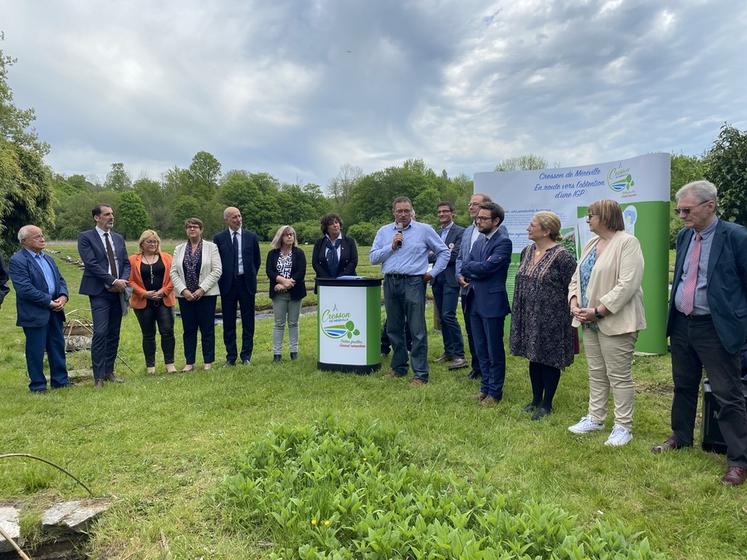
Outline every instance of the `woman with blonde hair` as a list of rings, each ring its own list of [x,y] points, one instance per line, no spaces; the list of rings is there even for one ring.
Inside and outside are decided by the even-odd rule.
[[[634,402],[634,386],[632,376],[632,360],[638,332],[646,327],[641,284],[644,270],[644,262],[639,241],[632,235],[625,232],[622,212],[618,202],[611,200],[598,200],[589,205],[587,220],[590,230],[594,235],[585,246],[569,287],[569,301],[574,326],[583,326],[583,342],[589,370],[589,398],[588,413],[579,422],[568,428],[572,433],[583,434],[603,430],[607,412],[609,392],[613,392],[615,423],[605,445],[622,447],[633,439],[632,426]]]
[[[203,230],[203,222],[197,218],[188,218],[185,222],[187,242],[176,246],[170,273],[179,303],[183,327],[183,341],[186,364],[182,371],[188,372],[193,370],[196,358],[197,336],[198,329],[201,334],[203,369],[210,370],[215,357],[215,313],[217,297],[219,293],[218,282],[222,273],[222,265],[217,245],[202,238]]]
[[[132,289],[130,304],[140,325],[143,337],[142,346],[147,373],[155,373],[156,337],[156,324],[161,337],[161,346],[167,372],[172,373],[176,371],[174,364],[174,354],[175,346],[173,309],[176,300],[173,291],[173,284],[170,277],[172,258],[170,254],[161,251],[161,241],[156,231],[147,229],[141,235],[138,242],[139,251],[129,257],[131,268],[129,282]]]
[[[532,413],[532,420],[538,420],[552,412],[552,403],[560,378],[561,370],[574,362],[574,348],[570,312],[567,295],[569,283],[576,267],[576,260],[560,243],[560,219],[554,212],[540,211],[533,216],[527,228],[528,239],[532,242],[523,249],[515,280],[510,337],[510,350],[513,355],[522,356],[529,360],[529,373],[533,397],[531,402],[524,407],[524,411]]]
[[[301,301],[307,294],[305,283],[306,261],[304,252],[298,247],[295,229],[288,225],[283,225],[277,231],[271,243],[272,248],[266,258],[266,271],[270,281],[269,295],[272,300],[274,318],[273,343],[273,362],[281,362],[285,325],[288,324],[290,355],[291,360],[297,359],[298,352],[299,329],[298,324],[301,307]]]

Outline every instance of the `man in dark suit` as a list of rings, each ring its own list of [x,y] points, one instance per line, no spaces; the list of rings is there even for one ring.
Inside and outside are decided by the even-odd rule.
[[[240,307],[242,322],[242,343],[240,357],[242,364],[249,364],[252,356],[255,325],[255,299],[257,284],[257,274],[261,261],[258,238],[255,233],[242,228],[242,217],[238,208],[229,207],[224,210],[224,219],[227,229],[216,235],[213,240],[219,251],[223,270],[219,283],[223,321],[223,336],[226,349],[226,365],[234,367],[238,353],[237,348],[236,319],[237,307]]]
[[[450,250],[450,256],[446,269],[432,280],[432,290],[436,306],[439,314],[444,348],[444,353],[435,361],[440,362],[448,362],[448,370],[454,370],[468,367],[464,354],[464,344],[461,329],[456,316],[460,288],[455,275],[455,264],[461,246],[464,228],[453,222],[454,206],[451,202],[443,201],[438,204],[437,211],[440,226],[437,230],[441,238]],[[435,255],[430,255],[429,261],[435,262]]]
[[[475,221],[480,205],[491,200],[489,196],[483,193],[475,193],[470,198],[468,209],[469,215],[472,222],[464,231],[461,246],[455,264],[455,276],[461,288],[461,303],[471,358],[471,369],[467,376],[471,379],[481,378],[481,371],[474,344],[474,339],[471,328],[470,317],[474,299],[474,293],[470,285],[461,273],[462,261],[468,257],[475,242],[480,235],[479,230],[476,226]]]
[[[0,307],[2,306],[2,302],[9,291],[7,284],[8,279],[8,275],[5,269],[3,261],[0,255]]]
[[[9,272],[16,292],[17,324],[23,328],[26,339],[25,350],[28,374],[30,379],[29,388],[32,392],[43,392],[47,390],[47,381],[43,372],[43,362],[45,350],[48,357],[51,384],[51,388],[61,388],[70,385],[66,365],[63,329],[64,315],[63,309],[69,298],[67,286],[54,260],[43,252],[45,245],[45,239],[41,229],[33,225],[24,225],[17,234],[22,248],[13,255],[9,262]]]
[[[727,470],[721,481],[727,485],[742,485],[747,477],[747,414],[741,378],[740,351],[747,337],[747,228],[716,218],[717,188],[707,180],[685,184],[676,194],[677,211],[685,227],[677,236],[675,269],[670,301],[667,333],[670,337],[674,391],[671,415],[672,436],[651,450],[655,453],[692,446],[698,396],[703,367],[707,373],[714,396],[719,404],[718,424],[727,446]]]
[[[104,381],[123,382],[120,377],[115,376],[114,365],[118,348],[125,293],[130,275],[130,265],[123,237],[112,231],[114,220],[113,208],[105,204],[99,204],[92,211],[95,227],[80,234],[78,240],[78,250],[85,267],[78,293],[89,296],[93,325],[93,335],[91,353],[95,388],[102,389]]]
[[[505,318],[510,312],[506,288],[506,279],[512,251],[512,243],[505,229],[498,229],[504,218],[504,211],[499,205],[491,202],[481,204],[475,220],[481,235],[474,244],[468,258],[463,261],[461,272],[474,291],[474,302],[470,317],[475,347],[482,374],[481,388],[477,398],[480,404],[487,406],[496,404],[502,399],[505,374],[505,351],[503,341],[503,333]]]

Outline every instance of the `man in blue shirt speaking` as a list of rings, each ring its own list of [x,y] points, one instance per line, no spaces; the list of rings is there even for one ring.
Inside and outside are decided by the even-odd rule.
[[[408,374],[408,353],[406,348],[404,331],[406,322],[412,338],[411,360],[414,377],[410,384],[414,388],[428,383],[429,368],[427,359],[428,353],[425,317],[426,284],[445,269],[449,260],[449,249],[431,226],[414,221],[412,203],[408,197],[398,197],[393,202],[394,223],[385,225],[378,230],[369,254],[371,264],[381,264],[384,277],[384,299],[387,316],[387,331],[393,350],[389,377],[402,377]],[[436,258],[432,268],[428,270],[428,252],[433,252]]]

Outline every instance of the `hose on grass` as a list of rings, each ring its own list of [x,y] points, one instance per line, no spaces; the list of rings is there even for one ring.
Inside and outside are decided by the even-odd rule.
[[[90,489],[84,483],[64,468],[46,459],[27,453],[5,453],[0,455],[0,459],[10,458],[12,457],[29,458],[40,461],[53,467],[66,474],[74,480],[87,491],[90,496],[94,498],[94,495]]]

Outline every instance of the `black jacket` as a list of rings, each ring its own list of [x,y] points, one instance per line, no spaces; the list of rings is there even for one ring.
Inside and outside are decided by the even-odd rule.
[[[304,252],[295,246],[292,250],[292,257],[291,278],[296,281],[295,286],[288,292],[292,300],[299,300],[306,296],[307,293],[305,285],[306,259]],[[273,249],[268,253],[266,261],[266,271],[270,282],[269,295],[272,299],[277,293],[274,288],[278,284],[277,279],[279,274],[277,270],[277,264],[280,253],[280,249]]]

